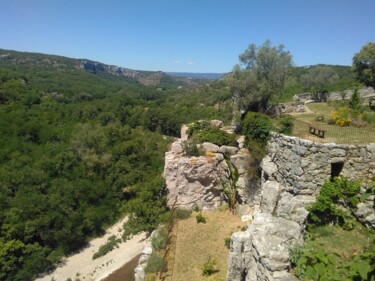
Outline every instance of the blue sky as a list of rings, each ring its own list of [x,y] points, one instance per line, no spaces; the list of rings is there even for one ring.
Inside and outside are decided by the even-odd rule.
[[[106,63],[134,69],[188,72],[229,72],[238,61],[238,55],[244,51],[251,42],[260,45],[269,38],[274,45],[284,44],[293,56],[295,64],[299,66],[323,63],[330,64],[351,65],[352,56],[366,43],[375,41],[375,0],[191,0],[0,0],[0,48],[54,54],[77,58],[86,58]]]

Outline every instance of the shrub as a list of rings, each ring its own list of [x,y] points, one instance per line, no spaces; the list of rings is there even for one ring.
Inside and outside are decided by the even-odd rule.
[[[365,112],[363,116],[363,120],[369,123],[375,123],[375,112]]]
[[[349,103],[349,107],[352,109],[359,109],[359,107],[360,107],[362,103],[360,94],[358,93],[358,89],[355,89],[353,94],[350,99]]]
[[[195,123],[190,126],[187,133],[194,139],[201,143],[205,142],[209,142],[215,144],[219,146],[226,145],[235,146],[237,145],[236,138],[235,134],[230,134],[226,132],[215,126],[210,125],[207,121],[201,121],[196,123]]]
[[[146,270],[145,268],[146,273],[153,273],[160,272],[160,271],[163,267],[165,262],[164,261],[162,257],[161,257],[157,254],[153,253],[150,257],[147,263]]]
[[[231,237],[228,237],[224,238],[224,243],[227,248],[230,249]]]
[[[334,178],[333,182],[327,181],[325,183],[322,187],[316,202],[309,207],[309,215],[308,219],[310,224],[317,225],[322,225],[331,223],[350,226],[350,221],[351,217],[345,213],[345,212],[342,208],[338,207],[338,204],[351,208],[355,208],[360,199],[357,196],[360,190],[360,186],[359,182],[354,182],[350,181],[345,178]]]
[[[185,152],[186,156],[194,156],[198,157],[198,156],[202,155],[202,153],[198,147],[197,142],[194,138],[189,140],[185,142],[184,141],[183,148]]]
[[[117,236],[113,235],[112,236],[108,238],[107,243],[99,247],[99,250],[93,255],[92,259],[95,259],[105,255],[111,251],[116,247],[118,247],[118,245],[121,241],[120,239],[116,239],[116,237]]]
[[[283,115],[278,121],[278,132],[283,134],[290,135],[292,134],[294,125],[294,120],[292,116],[288,115]]]
[[[208,260],[208,261],[202,265],[202,275],[205,276],[210,276],[218,271],[215,267],[217,263],[217,261],[214,257],[212,260],[210,256]]]
[[[203,213],[199,213],[196,217],[197,223],[206,223],[206,218],[201,214]]]
[[[338,111],[333,112],[332,117],[332,119],[336,122],[334,123],[342,127],[345,126],[349,126],[352,121],[350,111],[348,107],[342,107],[337,110]]]
[[[151,242],[153,249],[159,250],[165,247],[168,239],[168,233],[167,229],[163,227],[164,228],[161,228],[156,236],[152,237]]]
[[[242,129],[242,133],[248,137],[250,139],[258,140],[264,142],[268,140],[270,132],[271,131],[273,127],[271,119],[267,116],[261,113],[249,112],[242,121],[241,123]]]
[[[190,217],[191,215],[191,211],[184,209],[177,209],[176,212],[176,217],[179,219],[186,219]]]

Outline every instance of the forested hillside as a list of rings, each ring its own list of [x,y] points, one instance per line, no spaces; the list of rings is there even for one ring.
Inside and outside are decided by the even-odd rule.
[[[164,75],[156,86],[145,86],[134,78],[103,72],[90,72],[76,66],[76,60],[60,57],[0,50],[0,276],[0,280],[30,280],[37,274],[49,268],[63,255],[79,249],[89,238],[102,233],[105,226],[113,222],[125,211],[144,213],[146,218],[142,223],[143,230],[149,230],[156,226],[166,209],[162,195],[163,181],[160,176],[164,166],[164,154],[172,137],[178,136],[181,124],[195,120],[212,118],[231,119],[230,95],[229,90],[219,83],[196,87],[187,87],[177,90],[178,82]]]

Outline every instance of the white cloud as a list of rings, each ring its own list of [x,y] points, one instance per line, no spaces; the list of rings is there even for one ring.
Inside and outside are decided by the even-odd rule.
[[[193,65],[196,64],[192,61],[188,61],[187,64],[189,65]]]
[[[175,59],[174,63],[178,64],[182,62],[180,60],[176,60]]]

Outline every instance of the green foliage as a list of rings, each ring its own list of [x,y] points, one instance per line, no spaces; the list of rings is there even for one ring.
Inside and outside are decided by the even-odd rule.
[[[191,138],[183,143],[183,148],[186,155],[190,157],[195,156],[197,157],[203,154],[201,150],[198,147],[198,143],[195,138]]]
[[[164,216],[167,211],[166,202],[166,198],[162,194],[165,184],[164,180],[160,175],[152,181],[141,185],[136,185],[134,189],[137,191],[137,197],[128,202],[125,208],[126,212],[129,213],[129,220],[124,225],[124,230],[123,239],[126,240],[133,235],[145,230],[149,235],[159,224],[163,222]]]
[[[202,215],[201,211],[197,216],[196,214],[196,219],[197,223],[206,223],[206,218]]]
[[[351,97],[349,102],[349,106],[352,110],[359,109],[362,104],[361,97],[358,91],[358,89],[355,89],[354,92]]]
[[[230,249],[231,239],[231,237],[226,237],[224,240],[224,245],[229,249]]]
[[[321,190],[316,202],[309,207],[309,213],[308,220],[310,224],[317,225],[322,225],[332,223],[341,225],[345,225],[350,228],[351,221],[352,217],[343,210],[339,205],[353,209],[359,201],[358,195],[360,188],[359,182],[352,182],[344,178],[334,178],[333,181],[326,181]]]
[[[353,70],[357,77],[358,81],[365,84],[365,85],[375,87],[375,42],[370,42],[363,46],[359,53],[356,53],[353,58],[353,65],[352,63]]]
[[[166,245],[168,238],[168,232],[166,228],[164,227],[158,231],[158,232],[156,236],[152,237],[151,242],[153,249],[158,250],[163,249]]]
[[[219,146],[227,145],[232,146],[237,146],[236,137],[234,134],[230,134],[226,132],[215,126],[210,125],[207,121],[201,121],[191,124],[187,133],[194,139],[199,143],[208,142],[215,144]]]
[[[184,209],[177,209],[176,212],[176,217],[177,219],[181,219],[181,220],[189,218],[191,215],[191,211]]]
[[[160,271],[163,267],[165,263],[165,262],[162,257],[155,253],[153,253],[148,260],[147,265],[145,271],[147,273],[155,273],[160,272]]]
[[[282,134],[289,135],[291,135],[293,131],[294,124],[294,120],[292,116],[288,115],[282,115],[277,121],[277,131]]]
[[[232,95],[238,99],[241,108],[247,110],[251,109],[255,111],[262,110],[264,111],[268,109],[270,99],[278,100],[283,93],[288,73],[292,65],[292,57],[290,53],[284,49],[284,45],[272,46],[271,42],[267,40],[260,46],[251,43],[248,48],[240,56],[240,61],[243,67],[236,65],[232,73],[231,88]]]
[[[107,243],[99,247],[98,251],[95,253],[94,254],[92,258],[95,259],[96,259],[105,255],[110,252],[114,249],[117,248],[119,243],[121,243],[121,241],[120,239],[116,239],[116,237],[117,236],[113,235],[112,236],[108,238]]]
[[[302,76],[301,79],[304,86],[304,91],[311,91],[315,93],[323,93],[328,92],[329,86],[335,83],[339,78],[339,77],[331,67],[322,65],[320,65],[308,69],[307,73]]]
[[[228,201],[229,207],[233,214],[235,213],[236,209],[237,196],[239,188],[240,188],[237,184],[239,177],[238,169],[235,167],[228,156],[225,156],[225,160],[229,170],[229,179],[227,180],[222,178],[221,181],[223,188],[224,195]]]
[[[263,113],[248,112],[245,117],[241,122],[242,132],[248,139],[260,141],[265,143],[268,140],[271,129],[272,131],[273,125],[271,119],[267,115],[261,114]]]
[[[216,268],[217,260],[214,258],[209,257],[208,261],[203,264],[201,268],[202,270],[202,275],[205,276],[210,276],[219,271]]]

